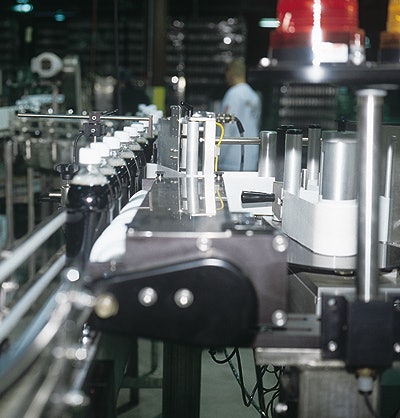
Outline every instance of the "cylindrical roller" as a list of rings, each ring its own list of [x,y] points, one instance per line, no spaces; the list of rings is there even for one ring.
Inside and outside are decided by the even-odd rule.
[[[301,165],[302,157],[302,130],[298,129],[290,129],[286,131],[285,151],[284,172],[283,185],[283,189],[293,194],[297,194],[299,190],[300,186]]]
[[[275,179],[278,183],[283,181],[284,173],[285,149],[285,143],[286,133],[288,129],[292,129],[295,127],[292,125],[281,125],[277,130],[276,154],[275,167]]]
[[[322,156],[321,179],[321,195],[322,199],[331,200],[353,200],[357,198],[357,179],[358,175],[357,170],[357,136],[355,132],[324,131],[322,134]]]
[[[260,131],[259,135],[260,141],[260,148],[258,166],[258,175],[261,177],[274,177],[275,175],[276,144],[277,142],[277,131]]]

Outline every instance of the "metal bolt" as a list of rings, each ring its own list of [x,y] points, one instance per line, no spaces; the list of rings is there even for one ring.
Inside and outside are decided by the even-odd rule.
[[[287,315],[285,311],[281,310],[276,310],[272,315],[272,322],[275,326],[279,327],[283,327],[287,322]]]
[[[97,298],[96,304],[94,308],[95,313],[101,318],[106,319],[111,317],[117,314],[119,309],[118,302],[114,295],[108,293],[105,294],[101,295]]]
[[[217,182],[221,182],[223,180],[223,176],[224,172],[222,171],[217,171],[216,173],[215,171],[216,180]]]
[[[394,299],[393,305],[396,311],[400,311],[400,299],[396,299],[395,301]]]
[[[69,268],[71,269],[66,270],[64,274],[66,279],[71,282],[75,282],[79,280],[80,276],[80,271],[74,268]]]
[[[288,246],[288,242],[287,238],[282,235],[276,235],[273,240],[272,243],[273,248],[278,252],[283,252],[287,250]]]
[[[76,390],[71,390],[64,395],[63,400],[65,404],[70,406],[73,407],[78,407],[85,406],[89,404],[89,399],[83,392]]]
[[[395,353],[400,354],[400,343],[397,342],[393,344],[395,345],[393,346]]]
[[[6,281],[8,282],[3,282],[1,285],[2,291],[3,289],[6,293],[7,292],[13,291],[19,289],[19,284],[12,281]]]
[[[164,180],[163,179],[164,175],[164,171],[156,171],[156,177],[158,181]]]
[[[328,303],[329,308],[330,307],[334,307],[336,304],[336,300],[334,298],[330,298],[327,303]]]
[[[283,414],[287,412],[288,410],[288,405],[285,404],[280,402],[276,404],[275,408],[275,412],[278,414]]]
[[[333,352],[337,351],[338,347],[337,343],[335,341],[331,340],[330,342],[329,340],[327,347],[330,352]]]
[[[141,289],[138,295],[138,297],[139,303],[146,307],[147,307],[151,306],[155,304],[158,298],[157,292],[152,288],[150,287],[146,287],[142,289]]]
[[[187,308],[191,306],[194,300],[194,296],[192,292],[188,289],[180,289],[175,292],[174,296],[174,300],[177,306],[181,308]]]
[[[199,237],[196,242],[196,246],[199,251],[204,252],[208,251],[211,247],[212,243],[211,240],[206,237]]]

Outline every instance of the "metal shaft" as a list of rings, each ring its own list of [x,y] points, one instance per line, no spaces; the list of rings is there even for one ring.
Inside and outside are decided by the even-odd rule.
[[[283,179],[284,189],[290,193],[295,195],[299,192],[300,186],[301,165],[302,155],[302,131],[298,129],[289,129],[286,133],[285,151],[284,170],[284,174]]]
[[[359,163],[359,191],[358,214],[358,248],[357,271],[357,289],[358,299],[367,302],[377,299],[378,295],[378,244],[379,222],[379,187],[381,183],[379,178],[381,158],[380,135],[382,117],[383,99],[386,93],[382,90],[370,89],[358,91],[358,123]]]
[[[260,137],[260,149],[259,153],[258,174],[261,177],[274,177],[275,175],[276,144],[277,144],[277,131],[260,131],[259,135]]]
[[[309,181],[317,183],[318,182],[319,174],[320,157],[321,149],[321,127],[316,125],[310,125],[308,129],[308,136],[307,159],[307,182]]]
[[[199,141],[199,124],[193,121],[189,121],[187,131],[187,145],[186,168],[186,174],[189,176],[193,176],[198,175],[198,163]]]
[[[57,119],[70,119],[85,120],[90,119],[90,115],[79,115],[73,114],[69,115],[53,114],[42,114],[22,113],[18,113],[18,117],[25,118],[34,118]],[[151,137],[152,135],[153,116],[142,117],[136,116],[111,116],[104,115],[100,116],[100,120],[123,121],[149,121],[148,132],[148,136]]]

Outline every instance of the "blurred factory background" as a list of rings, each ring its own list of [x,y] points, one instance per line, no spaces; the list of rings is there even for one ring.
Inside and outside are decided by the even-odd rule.
[[[78,58],[82,77],[82,104],[85,109],[96,104],[99,95],[119,86],[122,90],[129,81],[136,89],[145,89],[151,97],[153,86],[166,88],[165,106],[175,103],[177,98],[181,98],[198,108],[209,109],[214,101],[221,98],[226,87],[223,75],[224,64],[231,56],[245,56],[248,66],[253,67],[268,54],[269,34],[273,28],[277,2],[256,0],[186,1],[149,0],[133,1],[114,1],[96,0],[84,2],[74,1],[51,1],[5,0],[1,4],[0,81],[0,100],[2,105],[13,105],[28,89],[35,90],[33,83],[35,77],[30,68],[31,59],[44,52],[51,52],[62,58],[72,56]],[[366,30],[368,39],[366,52],[368,60],[376,60],[379,43],[379,33],[385,29],[388,1],[360,0],[359,5],[360,27]],[[276,124],[275,120],[266,120],[264,124]],[[268,130],[272,126],[262,126]]]

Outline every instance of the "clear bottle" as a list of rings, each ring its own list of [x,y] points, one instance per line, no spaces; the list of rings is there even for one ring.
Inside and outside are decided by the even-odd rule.
[[[81,148],[79,151],[79,172],[72,178],[66,199],[67,217],[65,226],[66,250],[67,263],[83,270],[88,260],[93,244],[108,224],[109,219],[108,216],[111,197],[107,178],[99,171],[101,158],[96,151],[89,148]]]
[[[144,154],[144,159],[146,163],[152,161],[153,151],[153,144],[156,138],[149,138],[148,133],[149,121],[142,121],[136,122],[130,125],[132,128],[135,124],[137,133],[135,138],[136,142],[140,145],[143,150]]]
[[[118,215],[122,207],[122,187],[121,182],[114,167],[108,163],[108,159],[110,155],[110,150],[109,146],[105,143],[101,142],[94,142],[90,144],[90,148],[95,150],[100,155],[101,159],[99,170],[107,179],[111,188],[112,200],[110,207],[110,222]]]
[[[139,172],[140,166],[137,157],[134,153],[130,148],[130,142],[131,140],[129,134],[125,131],[115,131],[114,134],[120,141],[120,147],[119,154],[121,158],[123,158],[127,165],[131,175],[132,181],[133,179],[130,189],[130,195],[133,196],[137,191],[141,189],[140,181],[139,177],[140,171]]]
[[[132,180],[130,173],[126,164],[124,160],[120,157],[119,153],[120,147],[120,139],[113,136],[107,136],[103,138],[103,143],[105,143],[109,146],[110,150],[110,155],[107,161],[110,165],[114,167],[121,182],[121,189],[122,193],[121,200],[121,207],[123,207],[128,203],[130,195],[130,185]]]

